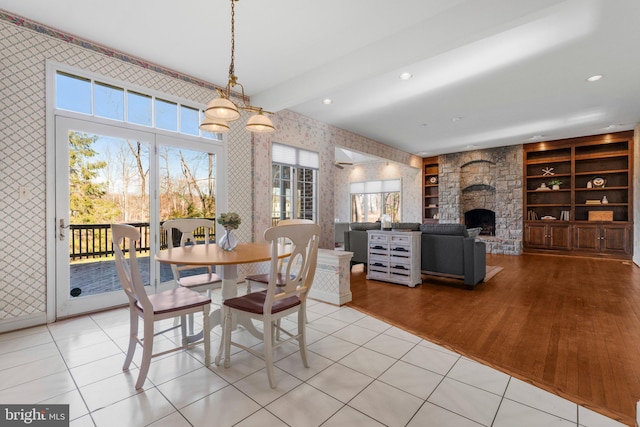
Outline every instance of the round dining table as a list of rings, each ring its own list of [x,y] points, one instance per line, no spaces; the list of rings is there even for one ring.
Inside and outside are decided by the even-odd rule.
[[[233,251],[225,251],[216,244],[200,244],[181,247],[175,247],[159,251],[155,257],[158,262],[172,264],[199,265],[205,266],[216,265],[216,273],[222,277],[222,300],[237,297],[238,270],[237,265],[244,264],[271,261],[271,243],[239,243]],[[221,309],[216,309],[210,313],[211,327],[222,325],[222,317]],[[257,336],[261,335],[253,326],[251,319],[237,319],[248,331]],[[291,255],[286,246],[278,246],[278,258],[284,258]]]

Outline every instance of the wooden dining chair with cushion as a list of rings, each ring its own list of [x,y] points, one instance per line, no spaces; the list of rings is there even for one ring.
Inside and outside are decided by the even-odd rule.
[[[230,366],[231,344],[264,359],[270,386],[275,389],[273,358],[274,349],[286,343],[297,340],[303,364],[308,367],[306,343],[305,307],[308,293],[312,285],[316,269],[320,231],[319,226],[313,223],[300,224],[280,225],[266,230],[264,236],[271,246],[271,254],[269,282],[266,290],[247,294],[239,297],[228,299],[223,302],[224,316],[224,333],[216,359],[216,364],[220,364],[223,354],[225,368]],[[263,333],[264,353],[232,341],[232,315],[242,315],[263,323]],[[280,266],[278,255],[281,238],[287,238],[291,243],[290,250],[291,254],[283,269],[284,285],[280,287],[276,285]],[[279,326],[279,319],[297,312],[297,331],[291,332]],[[277,341],[273,339],[276,326],[286,339]]]
[[[269,273],[259,274],[246,276],[245,279],[247,283],[247,293],[251,293],[254,288],[263,289],[267,287],[269,280]],[[296,224],[313,224],[313,220],[301,219],[283,219],[278,222],[277,226]],[[282,267],[285,261],[281,258],[279,265],[277,279],[278,286],[284,286],[285,280],[282,271]],[[280,240],[281,245],[285,245],[288,243],[283,239]]]
[[[209,315],[211,299],[199,293],[186,288],[180,287],[162,292],[148,295],[142,282],[137,258],[136,243],[140,238],[140,232],[132,226],[124,224],[112,224],[111,229],[118,276],[123,289],[129,299],[130,323],[130,333],[128,349],[123,367],[124,372],[128,370],[133,358],[137,345],[142,345],[143,353],[140,369],[135,388],[140,390],[146,379],[152,357],[187,348],[190,341],[186,331],[186,316],[195,313],[203,313],[203,339],[191,344],[204,343],[205,357],[205,365],[210,365],[210,326]],[[176,317],[181,319],[180,325],[182,332],[182,346],[153,354],[153,337],[168,330],[159,331],[155,333],[155,322]],[[143,318],[143,338],[139,336],[139,318]],[[125,257],[127,251],[129,256]]]
[[[187,218],[168,220],[163,223],[162,227],[166,234],[167,244],[169,250],[177,245],[181,247],[198,244],[195,237],[196,231],[201,230],[204,235],[204,245],[210,245],[210,231],[215,229],[215,222],[209,219]],[[206,292],[207,296],[211,298],[211,290],[221,288],[222,284],[221,276],[213,272],[213,266],[192,265],[180,264],[172,264],[171,268],[176,285],[200,292]],[[193,317],[189,316],[188,324],[189,326],[189,333],[193,335]]]

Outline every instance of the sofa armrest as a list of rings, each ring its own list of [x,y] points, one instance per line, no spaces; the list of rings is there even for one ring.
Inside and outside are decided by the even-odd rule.
[[[483,280],[484,280],[486,273],[486,244],[473,238],[464,238],[464,285],[474,286]]]

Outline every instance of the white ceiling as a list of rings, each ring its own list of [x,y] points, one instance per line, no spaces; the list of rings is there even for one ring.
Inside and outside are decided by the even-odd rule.
[[[236,3],[235,72],[254,104],[273,111],[288,109],[398,148],[422,156],[631,129],[640,121],[640,0],[242,0]],[[0,0],[0,8],[66,32],[212,83],[226,85],[230,56],[230,0],[112,0],[103,2],[82,0]],[[586,77],[603,73],[604,79],[588,84]],[[397,78],[402,71],[414,74],[407,82]],[[334,100],[330,106],[322,103],[324,97]]]

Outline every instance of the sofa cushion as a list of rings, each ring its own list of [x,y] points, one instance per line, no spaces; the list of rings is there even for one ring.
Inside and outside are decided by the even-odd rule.
[[[355,222],[350,224],[350,229],[356,231],[378,230],[382,229],[381,228],[381,223],[379,222]]]
[[[419,231],[421,223],[415,222],[393,222],[391,228],[395,230],[404,230]]]
[[[420,230],[422,233],[436,235],[449,235],[458,236],[469,237],[467,230],[464,224],[423,224],[420,226]]]

